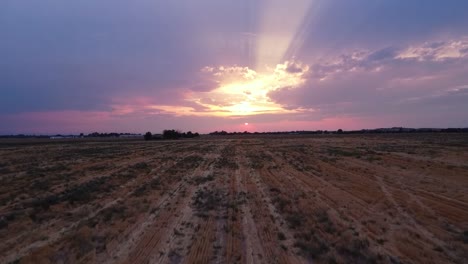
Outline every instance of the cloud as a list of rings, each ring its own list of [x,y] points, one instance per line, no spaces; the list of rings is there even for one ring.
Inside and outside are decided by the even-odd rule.
[[[282,120],[294,120],[295,124],[309,123],[311,125],[327,120],[340,120],[347,125],[342,127],[354,127],[359,125],[351,125],[352,120],[366,126],[371,121],[384,124],[384,120],[393,120],[393,125],[401,125],[396,121],[400,117],[401,123],[431,125],[431,115],[443,118],[448,125],[456,121],[457,115],[452,115],[451,111],[468,110],[466,104],[468,79],[465,74],[468,70],[468,59],[463,53],[465,38],[447,41],[435,41],[413,44],[406,47],[391,46],[372,50],[361,49],[343,53],[311,64],[307,64],[296,60],[286,61],[262,72],[258,72],[246,66],[228,65],[202,67],[193,78],[194,84],[173,90],[158,91],[158,96],[115,96],[108,105],[110,110],[101,112],[98,116],[110,124],[116,120],[130,122],[139,122],[138,120],[175,118],[181,120],[188,118],[195,120],[207,118],[228,118],[248,121],[249,123],[266,124]],[[32,114],[30,118],[35,118],[47,123],[52,121],[43,116],[54,116],[49,111],[42,115]],[[454,56],[449,59],[439,59],[450,50],[456,50],[460,56]],[[424,59],[402,57],[410,49]],[[95,119],[89,113],[83,115],[91,121]],[[77,116],[76,112],[64,111],[73,116]],[[337,124],[328,123],[330,127],[341,127]]]
[[[398,53],[397,58],[402,59],[414,59],[420,61],[440,61],[448,59],[458,59],[468,57],[468,38],[461,38],[463,39],[437,42],[427,42],[420,45],[411,46],[404,50],[399,54]]]
[[[369,61],[375,62],[376,61],[381,61],[387,59],[394,59],[395,57],[398,53],[399,49],[396,47],[387,47],[373,52],[367,56],[366,60]]]
[[[191,89],[185,94],[184,99],[180,104],[166,105],[154,104],[149,107],[152,109],[157,109],[176,116],[213,116],[234,117],[264,114],[280,114],[289,113],[289,114],[309,111],[309,109],[285,107],[270,100],[269,92],[285,89],[293,89],[300,86],[304,81],[304,76],[308,73],[309,65],[294,61],[287,61],[260,73],[247,67],[221,65],[216,67],[208,66],[202,68],[200,72],[208,83],[217,85],[210,89],[203,90],[197,89]]]
[[[302,49],[303,53],[295,54],[300,59],[311,51],[317,56],[322,57],[335,55],[337,51],[347,48],[367,48],[375,50],[385,46],[404,45],[436,38],[454,38],[468,34],[466,11],[468,7],[468,1],[448,1],[428,0],[423,2],[402,0],[378,1],[354,0],[350,1],[330,0],[317,0],[313,15],[307,29],[308,35]]]
[[[300,86],[304,80],[304,76],[310,68],[306,65],[298,62],[287,61],[273,68],[269,68],[266,72],[259,73],[247,67],[229,66],[220,66],[216,68],[209,68],[209,72],[219,79],[219,87],[209,92],[192,94],[188,100],[204,106],[212,110],[211,112],[225,116],[238,116],[271,113],[275,114],[300,112],[306,110],[297,108],[296,109],[286,108],[271,101],[269,97],[269,92],[288,88],[289,89]]]
[[[215,77],[221,79],[226,82],[230,81],[249,80],[255,79],[257,73],[253,70],[248,67],[232,66],[220,66],[216,68],[210,67],[204,67],[201,72],[206,72],[211,73]],[[206,70],[209,69],[208,71]]]
[[[437,114],[440,125],[462,119],[451,113],[466,110],[464,90],[448,91],[467,84],[468,60],[468,17],[466,13],[468,1],[450,1],[428,0],[424,3],[404,0],[378,1],[303,0],[293,4],[283,1],[218,1],[214,0],[148,1],[76,1],[64,4],[52,0],[34,1],[1,1],[0,46],[0,118],[8,115],[8,124],[20,126],[20,121],[14,121],[12,115],[27,123],[34,123],[26,115],[51,125],[54,121],[36,113],[59,113],[55,127],[60,128],[69,121],[59,117],[69,114],[72,120],[80,113],[94,124],[93,113],[103,113],[123,127],[145,126],[149,121],[187,125],[210,120],[229,125],[236,120],[250,118],[271,123],[287,120],[310,122],[335,118],[368,124],[361,120],[408,120],[429,119]],[[299,12],[289,12],[292,7]]]
[[[268,114],[288,114],[309,112],[313,110],[300,107],[283,106],[272,101],[269,95],[270,92],[285,89],[293,89],[302,85],[309,70],[309,66],[297,61],[287,61],[263,72],[258,72],[248,67],[220,65],[215,67],[207,66],[201,68],[199,76],[195,77],[198,81],[196,85],[182,89],[178,92],[173,91],[171,97],[169,93],[166,99],[153,99],[149,97],[115,97],[111,106],[113,115],[127,116],[132,115],[169,115],[177,117],[183,116],[202,117],[235,117]]]
[[[421,124],[431,124],[431,116],[443,116],[445,125],[460,119],[453,112],[468,111],[466,83],[468,83],[468,56],[462,51],[467,43],[465,37],[448,41],[432,41],[419,44],[415,43],[406,47],[390,47],[373,50],[361,50],[340,54],[334,57],[329,57],[310,66],[310,72],[304,76],[305,80],[300,86],[293,89],[283,89],[270,92],[270,99],[286,108],[303,108],[316,110],[301,118],[308,119],[316,117],[329,118],[336,116],[359,117],[379,117],[390,120],[396,115],[401,116],[401,122],[411,125],[409,121]],[[414,58],[402,57],[408,50],[417,51],[412,53],[418,56]]]

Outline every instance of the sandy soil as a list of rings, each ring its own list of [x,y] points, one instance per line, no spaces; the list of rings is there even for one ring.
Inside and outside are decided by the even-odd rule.
[[[396,134],[392,135],[236,136],[206,136],[196,140],[162,141],[110,140],[104,141],[79,140],[73,141],[25,140],[0,140],[0,263],[312,263],[468,263],[468,135],[454,134]]]

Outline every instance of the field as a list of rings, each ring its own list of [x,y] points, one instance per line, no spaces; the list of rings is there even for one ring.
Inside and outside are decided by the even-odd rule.
[[[2,140],[0,144],[0,263],[290,263],[468,263],[468,134],[388,134],[384,135],[360,135],[204,136],[198,139],[167,141],[113,140]]]

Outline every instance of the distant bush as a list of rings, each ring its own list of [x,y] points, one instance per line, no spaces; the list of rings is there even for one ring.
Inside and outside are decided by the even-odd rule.
[[[183,132],[182,137],[186,138],[190,138],[199,137],[199,133],[197,132],[193,133],[190,131],[186,132],[188,133],[184,133]]]
[[[198,132],[193,133],[192,131],[185,132],[181,132],[177,130],[173,129],[170,130],[164,130],[162,135],[160,134],[152,134],[151,132],[147,132],[144,136],[145,141],[146,140],[153,140],[168,139],[170,140],[184,138],[193,138],[198,137],[200,136]]]
[[[152,133],[150,132],[146,132],[144,136],[144,139],[147,140],[151,140],[152,138]]]
[[[164,130],[163,133],[163,138],[166,139],[178,139],[182,137],[182,136],[181,132],[171,129],[173,130]]]

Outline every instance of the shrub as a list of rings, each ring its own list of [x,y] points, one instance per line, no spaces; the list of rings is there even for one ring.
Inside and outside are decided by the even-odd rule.
[[[143,185],[139,187],[132,192],[132,196],[134,196],[139,197],[144,195],[147,191],[146,185]]]
[[[182,136],[180,132],[173,129],[171,130],[164,130],[163,133],[163,138],[166,139],[178,139]]]
[[[9,225],[8,224],[7,220],[3,217],[1,217],[0,220],[0,229],[5,228]]]
[[[192,205],[198,211],[203,213],[207,213],[207,212],[215,209],[222,205],[223,201],[222,197],[223,195],[220,190],[208,190],[202,189],[204,190],[198,190],[193,198]],[[200,216],[204,216],[201,213]]]
[[[213,175],[209,175],[207,176],[201,176],[193,177],[192,182],[193,182],[197,185],[203,184],[210,181],[213,181],[214,179]]]
[[[150,132],[146,132],[144,136],[144,139],[147,140],[151,140],[152,138],[152,133]]]
[[[316,258],[327,252],[329,250],[326,244],[322,241],[316,237],[315,237],[309,241],[301,240],[298,241],[294,243],[294,246],[300,249],[302,253],[309,257]]]
[[[284,234],[285,233],[280,232],[279,231],[277,235],[279,240],[285,240],[286,238]]]
[[[288,222],[290,228],[294,229],[301,226],[303,220],[301,216],[297,214],[291,214],[293,215],[289,215],[286,217],[286,221]]]
[[[120,206],[116,205],[118,206],[113,206],[105,209],[105,210],[102,211],[103,219],[103,221],[107,223],[111,221],[111,220],[115,220],[119,219],[121,220],[127,218],[127,213],[128,215],[127,208],[124,206]]]

